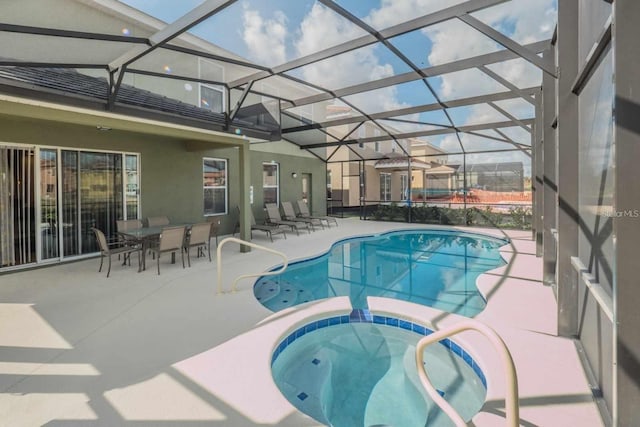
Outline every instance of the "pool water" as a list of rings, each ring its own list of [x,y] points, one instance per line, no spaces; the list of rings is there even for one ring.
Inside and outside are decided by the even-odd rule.
[[[454,231],[448,232],[438,230],[418,231],[413,230],[387,233],[382,235],[349,239],[338,242],[327,253],[315,258],[290,264],[284,273],[274,276],[265,276],[258,279],[254,287],[254,294],[261,303],[272,311],[277,311],[299,304],[315,300],[337,296],[349,296],[353,308],[367,309],[366,296],[378,296],[404,300],[471,317],[479,313],[485,306],[485,301],[476,287],[476,279],[480,274],[505,264],[498,250],[507,240]]]
[[[272,366],[274,380],[284,395],[295,407],[323,424],[339,427],[380,426],[409,427],[453,425],[449,419],[426,394],[419,380],[415,362],[415,347],[422,335],[395,327],[370,323],[346,323],[318,329],[298,338],[277,354]],[[425,349],[425,366],[432,382],[441,395],[468,421],[479,411],[486,396],[486,389],[479,377],[466,362],[443,345],[434,344]]]

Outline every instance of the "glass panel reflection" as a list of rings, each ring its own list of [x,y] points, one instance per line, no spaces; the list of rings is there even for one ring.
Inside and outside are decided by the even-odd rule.
[[[58,233],[58,189],[57,180],[58,176],[57,167],[57,151],[42,149],[40,152],[40,188],[41,222],[41,259],[57,258],[59,256]]]
[[[62,150],[62,187],[61,191],[62,205],[62,224],[63,256],[79,255],[79,241],[78,237],[79,225],[78,211],[79,213],[78,186],[78,152]]]
[[[597,39],[604,30],[605,24],[610,17],[612,12],[612,4],[605,2],[595,2],[587,0],[579,0],[579,38],[579,58],[580,62],[585,61]]]
[[[279,206],[279,164],[275,163],[263,163],[263,201],[265,205],[268,203],[273,203]]]
[[[217,215],[227,213],[227,162],[225,159],[203,158],[203,175],[204,197],[204,215]]]
[[[138,155],[125,155],[125,167],[126,187],[125,191],[126,205],[126,219],[139,219],[139,199],[140,195],[139,186],[139,180]]]
[[[116,235],[116,220],[123,218],[123,193],[122,155],[115,153],[104,153],[80,152],[80,228],[81,250],[83,254],[97,252],[98,248],[95,236],[90,228],[94,227],[103,231],[108,239],[114,239]]]
[[[579,255],[584,265],[588,266],[595,279],[610,290],[613,282],[614,249],[613,241],[612,218],[616,215],[614,201],[614,167],[615,163],[613,133],[613,56],[610,51],[589,80],[579,97],[579,113],[580,117],[579,138],[579,213],[581,222],[585,226],[580,228],[579,239]]]

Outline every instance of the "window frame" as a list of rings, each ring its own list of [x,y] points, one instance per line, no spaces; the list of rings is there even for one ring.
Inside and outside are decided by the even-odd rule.
[[[385,172],[380,172],[380,201],[387,202],[391,201],[391,173]]]
[[[405,173],[400,175],[400,184],[401,196],[401,200],[407,200],[409,197],[409,175]]]
[[[275,204],[279,206],[280,202],[280,167],[279,163],[275,162],[262,162],[263,171],[262,176],[263,198],[263,205],[266,207],[265,189],[270,188],[268,189],[276,188],[276,200]],[[275,186],[271,185],[265,185],[265,166],[275,166],[276,182]]]
[[[204,87],[208,89],[220,92],[222,96],[221,99],[221,113],[225,113],[227,108],[226,107],[226,99],[227,95],[223,85],[218,86],[210,84],[202,83],[198,83],[198,101],[197,105],[201,108],[210,110],[211,111],[215,111],[211,108],[202,105],[202,88]],[[202,64],[206,62],[207,64],[212,66],[217,67],[221,70],[222,79],[220,79],[224,82],[225,68],[219,64],[204,58],[198,58],[198,74],[199,78],[202,78]]]
[[[219,216],[228,214],[228,163],[229,165],[228,159],[222,158],[206,157],[202,157],[202,185],[203,191],[202,195],[203,205],[203,216],[208,217]],[[206,180],[205,175],[205,160],[219,161],[224,162],[225,167],[224,170],[224,185],[217,185],[209,186],[205,185]],[[205,209],[205,195],[207,189],[224,189],[224,212],[214,213],[207,213]]]

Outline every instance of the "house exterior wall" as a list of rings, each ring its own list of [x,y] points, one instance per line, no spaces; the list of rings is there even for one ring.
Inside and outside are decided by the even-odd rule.
[[[93,127],[46,121],[0,116],[1,143],[26,144],[46,148],[56,147],[77,149],[132,152],[140,154],[140,218],[165,214],[174,222],[196,222],[204,220],[202,161],[204,157],[222,158],[228,160],[228,192],[227,215],[220,216],[222,234],[231,233],[237,219],[235,208],[239,203],[240,162],[238,149],[211,142],[211,148],[194,151],[187,150],[188,141],[165,137],[113,130],[108,132],[102,132]],[[302,188],[300,181],[300,173],[310,173],[312,177],[312,205],[315,213],[326,213],[325,182],[325,164],[318,159],[285,154],[251,151],[252,184],[254,188],[254,212],[257,217],[262,217],[262,209],[255,206],[262,206],[262,162],[273,160],[280,164],[280,199],[294,202],[301,198]],[[299,177],[295,179],[290,176],[295,170]]]
[[[254,196],[252,208],[256,220],[260,221],[265,216],[263,207],[264,203],[262,181],[262,164],[274,161],[279,164],[280,182],[280,201],[290,201],[297,211],[296,201],[302,199],[302,185],[301,178],[303,173],[311,175],[311,198],[312,215],[326,215],[326,173],[325,164],[319,159],[251,150],[251,182],[254,188]],[[291,176],[294,172],[298,175],[295,179]]]

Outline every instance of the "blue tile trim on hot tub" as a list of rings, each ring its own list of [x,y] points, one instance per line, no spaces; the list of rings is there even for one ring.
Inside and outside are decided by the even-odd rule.
[[[271,360],[272,365],[281,353],[291,344],[299,338],[310,332],[331,326],[350,323],[369,323],[385,325],[395,327],[426,336],[432,334],[434,331],[422,325],[414,323],[408,320],[385,316],[373,315],[367,310],[359,309],[355,309],[348,315],[336,316],[317,320],[301,327],[291,333],[281,341],[274,351]],[[469,353],[462,347],[450,339],[446,338],[438,342],[457,356],[461,358],[467,365],[471,367],[485,388],[486,390],[487,385],[486,378],[481,368]]]

